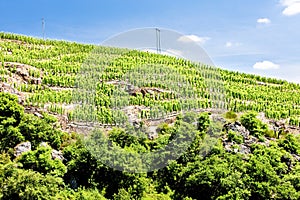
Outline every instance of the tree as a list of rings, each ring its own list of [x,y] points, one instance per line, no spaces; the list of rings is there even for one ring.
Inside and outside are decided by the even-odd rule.
[[[17,97],[12,95],[8,93],[2,93],[1,91],[0,96],[0,150],[7,150],[15,146],[19,143],[23,141],[24,141],[24,137],[19,130],[18,127],[24,114],[24,108],[18,104],[17,99]]]
[[[64,165],[61,160],[57,159],[52,159],[52,148],[48,146],[46,147],[41,147],[37,148],[37,150],[24,153],[18,160],[23,166],[24,169],[30,169],[41,173],[45,175],[49,174],[54,176],[61,177],[65,174],[67,169]]]
[[[0,199],[12,199],[16,200],[20,199],[25,200],[39,199],[43,200],[54,199],[84,199],[88,200],[93,199],[105,199],[101,193],[96,189],[90,189],[78,188],[76,191],[69,188],[64,183],[62,178],[48,174],[44,175],[38,172],[31,170],[20,169],[18,164],[10,160],[8,155],[4,154],[0,154]]]
[[[19,169],[14,166],[17,165],[6,158],[4,161],[3,154],[0,159],[1,160],[0,169],[0,199],[24,199],[28,200],[33,199],[52,199],[56,197],[64,187],[63,179],[47,175],[42,175],[39,173],[31,170],[27,170]]]
[[[17,96],[2,92],[0,94],[0,124],[6,126],[7,126],[11,125],[15,127],[16,126],[19,124],[24,114],[24,108],[20,105],[18,104],[18,100]]]
[[[198,122],[197,127],[198,125],[198,129],[200,132],[204,132],[202,131],[206,132],[210,124],[209,113],[208,113],[204,112],[206,113],[201,113],[198,118]]]
[[[48,142],[50,146],[56,149],[59,149],[63,141],[62,140],[65,134],[61,131],[55,128],[54,127],[55,123],[54,125],[55,120],[49,116],[45,115],[43,119],[41,119],[31,114],[25,114],[19,126],[19,129],[22,134],[25,138],[27,140],[31,142],[33,147],[34,148],[38,147],[38,145],[42,142]]]
[[[250,134],[256,137],[264,136],[264,135],[268,129],[267,125],[263,123],[258,119],[257,118],[257,113],[253,112],[249,112],[241,116],[241,122],[244,127],[249,130]]]

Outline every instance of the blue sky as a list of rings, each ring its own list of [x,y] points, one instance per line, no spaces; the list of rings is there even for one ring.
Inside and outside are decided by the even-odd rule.
[[[300,0],[211,0],[185,0],[109,0],[105,1],[97,0],[90,1],[66,0],[30,0],[24,1],[2,0],[0,6],[0,31],[10,32],[40,37],[42,36],[41,17],[46,19],[46,38],[59,39],[99,44],[111,36],[127,30],[146,27],[158,27],[175,30],[188,36],[196,41],[204,48],[215,64],[223,68],[287,79],[291,81],[300,82]]]

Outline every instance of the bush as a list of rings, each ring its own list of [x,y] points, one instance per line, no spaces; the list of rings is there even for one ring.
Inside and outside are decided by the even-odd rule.
[[[61,177],[65,174],[67,169],[66,168],[63,164],[61,160],[57,159],[53,160],[51,155],[52,151],[51,147],[39,147],[38,149],[34,151],[30,151],[25,153],[20,157],[18,161],[22,164],[24,169],[30,169],[41,173],[45,175],[48,174],[56,176]]]
[[[169,133],[170,132],[170,128],[168,124],[167,123],[163,123],[159,125],[156,130],[158,133],[163,135]]]
[[[230,111],[226,113],[225,116],[226,119],[237,119],[237,115],[234,111]]]
[[[18,144],[25,141],[30,141],[34,149],[42,142],[49,142],[50,146],[56,149],[59,149],[62,143],[62,139],[65,134],[61,131],[54,128],[54,122],[56,122],[56,119],[50,115],[44,114],[44,119],[41,119],[31,114],[24,114],[24,108],[18,104],[18,100],[16,96],[11,95],[7,93],[0,93],[0,150],[8,150],[15,147]]]
[[[26,114],[20,124],[19,129],[22,134],[25,138],[27,140],[31,142],[33,147],[34,148],[35,148],[42,142],[48,142],[50,146],[56,149],[59,149],[63,141],[62,140],[64,133],[61,131],[54,128],[53,125],[48,123],[50,119],[47,117],[44,119],[40,119],[37,117],[31,114]]]
[[[261,136],[265,135],[265,134],[268,130],[268,129],[267,125],[263,123],[258,119],[257,118],[257,113],[253,112],[249,112],[245,114],[241,117],[241,122],[244,127],[249,130],[250,134],[258,138]]]
[[[238,144],[242,144],[244,141],[244,139],[242,135],[236,132],[230,130],[228,134],[228,140],[231,142],[236,142]]]
[[[25,140],[24,136],[23,136],[18,128],[18,126],[20,123],[23,117],[24,113],[24,108],[18,104],[18,100],[16,96],[6,93],[1,92],[0,95],[0,150],[7,150],[15,146],[19,143]]]
[[[197,126],[199,131],[202,132],[202,131],[206,132],[209,127],[211,122],[209,117],[209,113],[200,113],[200,115],[198,117],[198,122]]]
[[[296,138],[292,134],[288,134],[284,139],[279,140],[278,145],[278,146],[282,147],[287,151],[293,154],[300,154],[300,145]]]
[[[276,138],[275,132],[272,130],[268,130],[265,132],[265,136],[271,138]]]
[[[183,121],[191,124],[192,123],[196,122],[197,116],[197,114],[193,112],[189,112],[185,114],[183,118]]]
[[[6,178],[0,181],[0,195],[1,199],[22,199],[26,200],[35,199],[56,199],[59,194],[64,188],[64,184],[62,179],[48,175],[45,176],[37,172],[29,170],[18,169],[13,167],[13,163],[3,166],[3,173],[7,174]],[[68,198],[63,198],[66,199]]]
[[[17,96],[2,92],[0,94],[0,124],[7,125],[17,126],[20,122],[24,114],[24,108],[20,105],[18,104],[18,100]],[[9,120],[9,122],[13,122],[12,123],[8,123],[8,120]],[[12,119],[14,120],[10,120],[8,119]]]

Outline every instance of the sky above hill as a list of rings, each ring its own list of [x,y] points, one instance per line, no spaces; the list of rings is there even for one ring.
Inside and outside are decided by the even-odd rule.
[[[190,0],[186,1],[178,0],[110,0],[105,1],[97,0],[32,0],[24,1],[2,0],[0,6],[0,31],[16,33],[33,36],[42,37],[42,18],[45,18],[46,38],[53,39],[60,39],[88,43],[101,44],[108,38],[119,33],[137,28],[156,27],[178,31],[201,46],[211,58],[215,65],[223,68],[273,77],[283,78],[291,81],[300,82],[300,0],[215,0],[211,1],[205,0]]]

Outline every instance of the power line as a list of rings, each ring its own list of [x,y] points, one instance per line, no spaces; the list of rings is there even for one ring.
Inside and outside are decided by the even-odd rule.
[[[42,30],[43,38],[45,41],[45,20],[46,19],[42,18]]]
[[[161,53],[161,33],[160,35],[161,31],[161,30],[157,28],[156,29],[156,41],[157,53]]]

